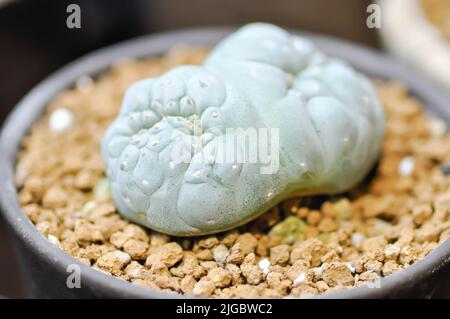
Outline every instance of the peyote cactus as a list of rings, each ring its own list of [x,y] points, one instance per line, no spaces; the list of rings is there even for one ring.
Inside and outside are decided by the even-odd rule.
[[[172,235],[189,236],[213,233],[239,226],[258,216],[283,199],[304,194],[335,193],[349,189],[366,175],[377,158],[384,130],[384,112],[369,80],[341,61],[327,57],[305,39],[291,35],[276,26],[258,23],[245,26],[221,42],[212,52],[203,66],[180,66],[157,78],[139,81],[129,88],[125,96],[120,114],[108,130],[103,140],[102,152],[111,186],[113,198],[120,213],[127,218],[150,228]],[[267,128],[273,133],[265,148],[272,150],[268,161],[246,161],[252,147],[241,143],[231,149],[225,140],[230,128],[260,131]]]

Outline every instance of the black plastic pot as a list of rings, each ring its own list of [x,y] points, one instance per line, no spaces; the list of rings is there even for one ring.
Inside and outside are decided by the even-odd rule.
[[[169,294],[137,286],[104,274],[80,263],[42,237],[28,219],[20,207],[14,182],[14,172],[17,153],[22,139],[27,133],[31,125],[40,118],[47,103],[59,92],[73,85],[78,77],[88,74],[94,76],[105,70],[115,61],[123,57],[133,57],[138,58],[161,55],[174,45],[183,44],[193,46],[212,46],[234,29],[230,28],[203,28],[147,36],[119,44],[90,54],[68,65],[45,80],[31,91],[16,107],[7,120],[1,132],[0,173],[0,191],[1,205],[6,221],[10,227],[24,280],[28,292],[31,297],[51,297],[62,298],[67,297],[164,298],[185,297],[177,294]],[[406,269],[381,280],[378,287],[362,287],[323,296],[335,298],[427,297],[450,297],[450,239],[445,243],[431,253],[427,257]],[[345,59],[358,69],[370,76],[387,79],[395,79],[407,84],[413,94],[423,101],[428,111],[434,113],[450,123],[450,100],[428,82],[381,54],[362,47],[339,40],[307,34],[321,48],[331,55]],[[69,275],[68,266],[73,264],[79,265],[81,272],[81,288],[68,288],[66,282]]]

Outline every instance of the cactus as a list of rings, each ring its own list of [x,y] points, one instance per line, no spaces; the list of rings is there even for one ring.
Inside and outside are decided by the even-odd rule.
[[[294,196],[338,193],[349,189],[364,177],[377,159],[384,130],[384,113],[370,81],[342,61],[325,56],[309,40],[292,35],[273,25],[257,23],[245,26],[219,43],[202,66],[180,66],[159,77],[140,81],[131,86],[126,93],[120,113],[103,138],[102,151],[114,201],[120,213],[130,220],[166,234],[184,236],[209,234],[237,227],[253,219],[284,199]],[[276,129],[266,147],[277,152],[267,157],[277,161],[269,171],[267,162],[242,160],[243,156],[233,154],[232,161],[223,161],[225,152],[249,154],[248,144],[239,144],[230,151],[225,137],[230,128],[253,129]]]

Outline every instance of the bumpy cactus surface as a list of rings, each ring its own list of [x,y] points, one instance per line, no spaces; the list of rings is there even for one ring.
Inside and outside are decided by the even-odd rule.
[[[233,228],[248,222],[282,200],[293,196],[342,192],[352,187],[366,175],[377,158],[384,129],[384,114],[370,81],[342,61],[327,57],[308,40],[290,34],[276,26],[265,24],[251,24],[242,28],[222,41],[212,52],[203,66],[180,66],[159,77],[140,81],[129,88],[124,98],[120,114],[110,127],[103,140],[102,151],[111,185],[112,195],[119,212],[127,218],[155,230],[172,235],[189,236],[213,233]],[[247,155],[254,149],[247,143],[230,148],[224,137],[231,128],[260,132],[267,129],[271,138],[267,138],[268,160],[249,161]]]

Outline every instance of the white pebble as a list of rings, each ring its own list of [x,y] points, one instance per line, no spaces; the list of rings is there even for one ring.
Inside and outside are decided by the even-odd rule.
[[[226,262],[226,260],[227,256],[228,258],[229,252],[228,248],[224,245],[217,245],[213,250],[213,257],[215,261],[221,264],[225,264]]]
[[[97,206],[96,202],[92,200],[85,203],[81,209],[80,213],[82,217],[87,217],[95,210]]]
[[[52,112],[49,119],[49,125],[51,129],[55,132],[61,132],[65,131],[70,128],[73,124],[74,120],[74,116],[72,112],[69,110],[65,108],[59,108]]]
[[[401,248],[398,246],[391,244],[389,245],[387,245],[384,250],[384,253],[387,258],[395,258],[400,254]]]
[[[49,242],[60,248],[62,248],[61,244],[58,238],[50,234],[49,233],[48,238]]]
[[[326,264],[323,264],[319,267],[312,268],[312,270],[314,274],[314,279],[318,279],[316,280],[322,279],[323,270],[324,270]]]
[[[131,259],[130,255],[124,252],[120,251],[115,251],[114,254],[119,260],[121,263],[126,264],[130,262],[131,260]]]
[[[402,176],[410,176],[412,173],[414,169],[416,159],[412,156],[406,156],[408,157],[404,157],[399,164],[398,169],[398,173]]]
[[[352,273],[355,273],[356,269],[353,263],[352,262],[348,262],[347,261],[346,266]]]
[[[293,284],[295,287],[300,285],[301,284],[306,282],[306,274],[304,272],[299,275],[299,276],[294,279]]]
[[[364,234],[357,232],[353,233],[352,232],[351,239],[351,244],[356,247],[360,247],[363,243],[365,241],[365,237]]]
[[[265,258],[263,259],[261,259],[258,264],[259,267],[266,276],[269,272],[269,268],[271,264],[269,260],[270,259]]]
[[[106,178],[104,178],[98,182],[93,190],[94,196],[97,199],[107,199],[111,197],[111,185],[108,179]]]
[[[429,132],[432,136],[439,137],[443,136],[447,131],[447,125],[445,121],[439,118],[432,118],[430,122],[429,123]]]

